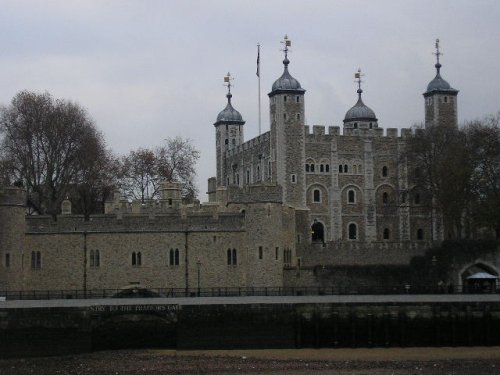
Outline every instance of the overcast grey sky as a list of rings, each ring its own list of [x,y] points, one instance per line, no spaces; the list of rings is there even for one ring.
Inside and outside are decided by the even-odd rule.
[[[320,0],[174,1],[63,0],[47,1],[0,0],[0,104],[6,105],[19,90],[48,91],[55,97],[73,100],[85,107],[103,133],[109,146],[120,155],[136,148],[158,146],[165,137],[180,135],[191,138],[202,155],[197,168],[201,199],[205,200],[206,178],[215,175],[215,131],[213,125],[218,113],[226,104],[223,77],[229,70],[234,77],[233,105],[245,118],[245,140],[258,135],[256,44],[261,43],[261,72],[263,132],[269,129],[267,93],[284,68],[280,42],[286,32],[292,41],[290,71],[306,90],[306,124],[341,125],[345,112],[357,101],[353,73],[360,67],[365,74],[363,86],[365,103],[375,111],[381,127],[408,127],[423,120],[424,104],[422,94],[435,73],[434,40],[440,37],[442,53],[442,75],[459,93],[459,122],[470,120],[500,111],[500,78],[498,70],[500,58],[500,1],[435,1],[324,1]]]

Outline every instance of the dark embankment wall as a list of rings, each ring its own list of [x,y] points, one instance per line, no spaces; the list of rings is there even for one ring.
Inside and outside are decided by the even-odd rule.
[[[260,348],[341,347],[434,346],[500,345],[500,302],[456,303],[344,304],[340,303],[200,305],[185,305],[168,310],[168,314],[145,312],[104,314],[85,308],[56,308],[0,309],[0,357],[64,354],[104,349],[150,347],[189,349]]]

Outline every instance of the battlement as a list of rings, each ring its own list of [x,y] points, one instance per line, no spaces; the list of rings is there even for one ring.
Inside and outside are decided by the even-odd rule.
[[[270,140],[270,133],[269,131],[267,132],[262,134],[245,142],[239,146],[238,146],[227,151],[226,154],[228,156],[232,156],[237,155],[242,153],[256,148],[265,143],[269,142]]]
[[[174,232],[197,231],[203,232],[222,231],[244,231],[244,214],[237,212],[219,212],[215,215],[208,211],[159,213],[154,214],[148,213],[130,213],[93,215],[87,222],[82,215],[67,215],[58,217],[58,221],[53,221],[50,216],[26,216],[27,232],[32,234],[55,233],[78,233],[85,232],[89,233],[136,232]]]
[[[24,189],[16,187],[8,187],[0,186],[0,205],[5,206],[25,206],[26,200],[26,192]]]
[[[409,128],[387,128],[384,135],[384,128],[364,129],[359,129],[343,128],[342,132],[340,126],[328,126],[328,132],[326,132],[326,126],[318,125],[313,125],[311,130],[311,126],[308,125],[304,126],[305,137],[316,137],[349,136],[378,137],[396,138],[401,137],[406,137],[412,134],[412,130]]]

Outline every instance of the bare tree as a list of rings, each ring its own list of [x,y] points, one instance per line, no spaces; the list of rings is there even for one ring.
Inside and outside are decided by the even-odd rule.
[[[10,181],[21,181],[27,190],[30,204],[40,213],[46,213],[55,216],[59,211],[61,202],[66,196],[71,185],[75,183],[80,169],[86,145],[93,140],[99,140],[102,136],[96,129],[92,121],[85,110],[78,104],[59,99],[55,99],[48,93],[39,94],[27,91],[22,91],[15,96],[9,106],[0,109],[0,128],[3,135],[3,142],[5,158],[9,169],[8,173]]]
[[[498,214],[500,210],[498,198],[499,186],[498,176],[500,171],[499,163],[500,141],[497,115],[484,120],[472,122],[459,129],[450,127],[434,126],[424,128],[420,126],[415,127],[412,136],[408,138],[406,157],[411,167],[420,172],[414,175],[413,182],[428,190],[434,202],[443,214],[446,226],[454,238],[473,237],[479,227],[497,220],[496,228],[498,228]]]
[[[194,147],[189,139],[183,139],[180,137],[166,139],[166,144],[158,147],[155,150],[142,148],[135,151],[131,151],[128,155],[122,158],[122,165],[121,184],[126,196],[144,202],[150,199],[154,199],[159,197],[160,182],[165,181],[172,182],[176,181],[181,183],[183,192],[181,193],[185,199],[191,199],[197,196],[197,190],[194,183],[195,175],[195,164],[199,157],[199,153]]]
[[[194,180],[196,176],[195,166],[200,154],[193,145],[190,139],[183,139],[180,137],[166,138],[166,144],[157,148],[155,152],[158,160],[159,174],[163,180],[170,182],[177,181],[182,184],[183,193],[182,194],[185,199],[192,199],[196,197],[198,193]]]
[[[158,165],[156,155],[152,150],[141,148],[135,151],[132,151],[126,156],[122,158],[121,184],[126,196],[131,199],[135,200],[139,200],[144,203],[146,201],[157,197],[159,193],[159,189],[160,177],[158,171]]]

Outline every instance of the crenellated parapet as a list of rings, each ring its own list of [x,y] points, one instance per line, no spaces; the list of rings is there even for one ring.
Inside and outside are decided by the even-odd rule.
[[[406,137],[412,134],[412,128],[387,128],[384,132],[384,128],[364,129],[343,128],[341,132],[340,126],[328,126],[316,125],[310,126],[306,125],[304,128],[304,133],[308,142],[315,139],[330,140],[334,137],[352,136],[367,137],[395,138],[402,137]]]

